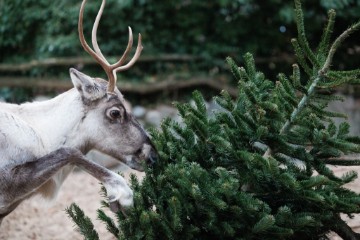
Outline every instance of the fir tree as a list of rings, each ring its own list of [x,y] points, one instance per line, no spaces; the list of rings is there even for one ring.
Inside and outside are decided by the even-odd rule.
[[[360,165],[360,160],[343,160],[344,155],[360,152],[360,137],[349,136],[349,125],[345,121],[337,126],[332,119],[346,116],[325,109],[329,102],[341,100],[338,96],[330,95],[331,90],[343,84],[356,84],[360,82],[360,69],[343,71],[338,71],[331,68],[334,55],[339,46],[351,33],[360,28],[360,21],[350,27],[331,43],[330,39],[334,24],[335,11],[329,11],[328,20],[320,43],[314,52],[306,39],[300,0],[295,0],[295,8],[298,38],[292,40],[299,65],[294,64],[292,76],[280,73],[275,81],[270,81],[255,66],[253,56],[249,53],[244,55],[244,67],[238,67],[232,58],[226,59],[238,83],[238,97],[234,100],[225,91],[215,99],[220,107],[210,118],[202,95],[197,91],[193,93],[194,104],[176,104],[183,123],[178,123],[168,119],[163,121],[160,131],[154,130],[152,136],[159,154],[159,160],[154,167],[146,170],[146,176],[141,183],[133,176],[131,180],[136,205],[125,214],[118,212],[114,221],[100,209],[99,218],[106,224],[108,229],[117,239],[327,239],[326,233],[333,230],[344,239],[359,239],[360,235],[354,232],[340,217],[340,213],[351,215],[360,212],[360,195],[345,188],[344,184],[351,182],[357,177],[357,173],[351,171],[339,177],[327,165]],[[91,223],[74,203],[67,210],[87,240],[98,239]]]

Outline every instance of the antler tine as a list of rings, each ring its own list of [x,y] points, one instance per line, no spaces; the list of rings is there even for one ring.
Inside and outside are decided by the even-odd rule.
[[[136,62],[140,55],[143,48],[142,44],[141,35],[140,33],[138,39],[138,44],[136,50],[136,51],[133,57],[126,65],[122,66],[121,65],[125,60],[126,57],[132,46],[133,40],[131,28],[129,26],[129,40],[128,45],[123,55],[119,61],[111,66],[112,71],[113,81],[109,81],[107,92],[110,93],[114,92],[115,87],[117,79],[116,72],[121,71],[123,71],[129,68]]]
[[[98,56],[96,52],[94,52],[87,43],[84,36],[83,29],[83,19],[84,7],[86,3],[86,0],[83,0],[82,4],[81,5],[78,24],[78,29],[79,37],[81,44],[86,52],[88,52],[102,67],[106,72],[106,73],[110,72],[108,70],[108,64],[99,56]]]
[[[126,59],[127,56],[132,47],[133,41],[133,36],[131,27],[128,27],[129,33],[129,37],[128,44],[122,56],[121,57],[118,61],[119,62],[117,62],[112,65],[112,69],[116,69],[117,67],[121,66]]]
[[[129,68],[137,61],[141,54],[142,49],[143,50],[141,34],[139,34],[138,37],[138,44],[136,50],[136,51],[133,57],[126,65],[122,66],[120,66],[114,69],[114,72],[117,72],[127,70]]]
[[[108,61],[106,59],[102,53],[98,45],[97,40],[97,31],[100,20],[106,3],[106,0],[103,0],[100,8],[96,17],[92,30],[92,44],[94,49],[98,56],[102,58],[103,61],[109,65]]]
[[[82,45],[85,51],[89,53],[102,67],[106,73],[108,78],[108,83],[107,92],[110,94],[114,94],[115,87],[117,79],[116,72],[125,70],[129,68],[136,62],[140,55],[143,48],[141,42],[141,35],[139,34],[138,44],[134,55],[132,59],[125,65],[121,66],[124,62],[126,58],[132,47],[133,41],[133,37],[131,28],[129,26],[129,38],[127,47],[119,61],[111,65],[109,63],[104,56],[101,51],[98,45],[97,40],[97,29],[105,6],[106,0],[102,0],[102,3],[95,20],[92,30],[92,43],[94,50],[90,48],[88,44],[85,39],[83,29],[83,17],[86,0],[83,0],[80,9],[78,25],[79,38]]]

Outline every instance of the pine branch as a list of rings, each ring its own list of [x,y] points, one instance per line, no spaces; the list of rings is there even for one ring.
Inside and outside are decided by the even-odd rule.
[[[292,65],[293,69],[293,73],[291,77],[292,82],[294,87],[297,88],[300,86],[301,86],[301,82],[300,71],[299,66],[296,64],[294,64]]]
[[[308,89],[307,95],[304,95],[302,99],[300,101],[298,105],[291,114],[289,120],[287,120],[281,129],[279,133],[281,135],[285,133],[289,130],[292,125],[294,121],[304,108],[308,102],[311,98],[316,89],[317,86],[319,82],[322,78],[322,75],[318,75],[314,80]],[[263,157],[267,158],[272,155],[272,151],[269,147],[268,150],[264,153]]]
[[[301,49],[301,48],[297,39],[292,39],[291,42],[293,46],[297,60],[302,67],[306,73],[307,74],[310,76],[312,75],[312,71],[310,67],[306,61],[305,56]]]
[[[301,0],[295,0],[295,9],[296,23],[298,31],[299,43],[302,48],[303,49],[304,49],[306,55],[312,64],[312,65],[316,66],[320,65],[319,64],[314,54],[310,48],[309,44],[306,38],[304,24],[304,19],[301,4]]]
[[[335,53],[338,48],[346,38],[347,38],[354,32],[360,28],[360,21],[350,27],[345,31],[335,40],[330,49],[326,60],[324,64],[324,65],[320,71],[321,74],[326,74],[328,71],[330,67]]]
[[[86,216],[82,210],[74,203],[73,203],[65,210],[66,212],[72,219],[77,226],[77,230],[84,236],[86,240],[99,240],[99,238],[98,234],[94,228],[94,226],[92,223],[90,218]]]
[[[327,164],[341,166],[359,166],[360,164],[360,160],[358,159],[351,160],[349,159],[328,159],[323,161]]]
[[[330,42],[330,38],[333,31],[334,24],[334,20],[336,15],[336,13],[332,8],[328,13],[328,21],[327,26],[326,26],[318,48],[318,54],[321,55],[325,55],[328,50],[328,49]]]
[[[360,69],[355,69],[353,70],[337,71],[329,71],[329,74],[343,75],[346,76],[359,76],[360,78]]]
[[[116,237],[118,237],[119,233],[119,230],[112,219],[108,216],[107,216],[103,210],[99,209],[97,211],[98,215],[98,219],[100,220],[106,225],[106,229]]]
[[[329,51],[325,62],[321,69],[318,72],[308,89],[306,95],[303,96],[298,105],[293,111],[290,116],[290,117],[285,123],[281,129],[279,135],[285,134],[291,127],[294,121],[304,108],[307,104],[316,90],[319,84],[324,78],[329,70],[333,57],[336,51],[343,41],[348,37],[354,32],[360,28],[360,21],[355,24],[342,33],[334,42],[331,47]],[[297,15],[297,22],[301,22],[297,25],[299,26],[299,31],[300,39],[305,37],[303,30],[302,23],[303,25],[303,20],[301,20],[302,14],[300,0],[295,0]],[[264,153],[263,157],[267,158],[272,155],[272,151],[269,147],[265,153]],[[307,42],[303,38],[305,49],[307,49]]]
[[[337,215],[335,218],[337,223],[334,227],[333,231],[337,233],[342,239],[347,240],[356,240],[360,239],[360,234],[353,231],[340,217],[340,216]]]

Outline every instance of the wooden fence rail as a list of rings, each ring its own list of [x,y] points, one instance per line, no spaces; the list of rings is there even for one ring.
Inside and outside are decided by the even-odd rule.
[[[125,93],[132,93],[142,95],[157,93],[163,91],[175,91],[192,88],[192,89],[204,87],[212,89],[216,91],[227,90],[231,96],[235,97],[237,94],[237,90],[219,80],[221,76],[215,78],[213,77],[194,77],[185,80],[176,79],[176,80],[169,76],[167,81],[163,81],[149,84],[149,83],[134,84],[126,83],[121,83],[120,89]],[[6,75],[26,72],[36,67],[68,66],[69,67],[73,66],[92,65],[97,64],[91,57],[61,57],[59,58],[51,58],[40,60],[34,60],[25,63],[15,64],[0,63],[0,73],[7,73]],[[57,78],[48,79],[40,78],[34,78],[11,76],[0,76],[0,87],[13,87],[40,88],[50,90],[64,90],[72,87],[70,80],[65,81]],[[205,61],[206,59],[198,56],[183,54],[161,54],[157,55],[149,56],[145,55],[140,57],[139,62],[182,62]],[[255,61],[259,64],[272,62],[275,63],[281,63],[285,62],[290,63],[294,63],[294,58],[288,55],[283,54],[284,55],[265,58],[256,58]],[[224,60],[215,59],[216,65],[224,68],[225,64]],[[109,57],[110,61],[118,59],[118,57]]]
[[[51,58],[40,60],[33,60],[29,62],[17,64],[8,64],[0,63],[0,72],[21,72],[28,71],[35,67],[65,66],[85,65],[89,65],[98,64],[92,58],[88,57],[61,57],[57,58]],[[167,55],[151,56],[143,56],[139,58],[138,62],[153,62],[157,61],[168,62],[189,62],[201,59],[203,58],[189,55],[165,54]],[[109,61],[113,60],[115,61],[121,57],[108,57]]]
[[[237,91],[236,87],[232,87],[227,85],[224,85],[219,79],[211,78],[196,77],[196,78],[187,79],[182,81],[177,80],[161,81],[162,82],[133,84],[129,83],[118,83],[119,90],[120,88],[123,93],[130,93],[134,94],[143,95],[153,94],[166,91],[178,91],[184,89],[192,89],[206,87],[214,90],[219,92],[222,90],[228,91],[230,95],[234,97],[237,95]],[[16,77],[0,77],[0,87],[12,87],[33,88],[37,88],[51,90],[64,90],[69,89],[73,86],[70,79],[66,80],[54,79],[49,79]]]
[[[40,60],[34,60],[25,63],[15,64],[0,63],[0,72],[25,72],[30,70],[35,67],[67,66],[84,65],[90,65],[97,64],[92,58],[88,57],[60,57],[58,58],[51,58]],[[163,54],[159,55],[149,56],[145,55],[140,57],[138,62],[190,62],[194,61],[205,60],[205,58],[197,56],[192,55],[180,54]],[[283,63],[281,62],[293,63],[295,59],[293,57],[286,54],[282,54],[281,56],[276,56],[263,58],[259,58],[259,57],[255,59],[256,63],[260,64],[265,63]],[[224,60],[219,60],[214,60],[218,66],[224,65]],[[115,61],[120,58],[114,56],[109,58],[110,61],[113,60]]]

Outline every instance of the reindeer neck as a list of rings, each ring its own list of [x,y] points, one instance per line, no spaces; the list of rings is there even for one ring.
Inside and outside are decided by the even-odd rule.
[[[74,88],[56,97],[46,101],[38,102],[26,103],[18,106],[16,111],[18,115],[32,126],[36,132],[40,135],[47,150],[52,151],[64,146],[76,148],[86,153],[86,140],[81,138],[84,135],[76,131],[81,121],[85,114],[85,110],[79,94]]]

